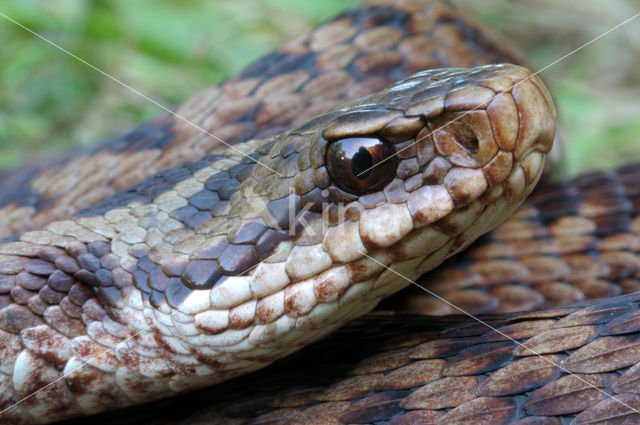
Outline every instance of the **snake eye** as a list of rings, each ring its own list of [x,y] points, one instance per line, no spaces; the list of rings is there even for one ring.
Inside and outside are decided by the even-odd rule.
[[[356,137],[354,138],[347,138],[333,142],[327,150],[327,169],[334,183],[345,191],[358,195],[378,190],[382,188],[394,178],[397,164],[397,160],[392,147],[388,144],[376,138],[366,138]]]

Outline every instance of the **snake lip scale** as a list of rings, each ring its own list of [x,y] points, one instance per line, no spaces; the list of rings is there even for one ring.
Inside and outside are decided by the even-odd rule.
[[[36,285],[45,281],[82,302],[44,308],[44,323],[27,313],[27,307],[15,302],[2,310],[3,337],[18,347],[2,367],[10,369],[11,380],[0,384],[11,400],[22,399],[58,377],[64,377],[14,407],[9,413],[23,422],[42,422],[129,405],[216,383],[260,368],[303,347],[373,309],[381,298],[407,285],[362,255],[362,251],[412,279],[431,269],[509,216],[535,186],[554,137],[555,112],[548,93],[539,78],[516,65],[492,65],[469,69],[430,70],[415,74],[377,93],[335,108],[296,128],[261,140],[251,140],[235,146],[249,155],[248,159],[229,149],[203,159],[197,167],[185,168],[191,174],[155,191],[154,178],[68,219],[20,235],[18,241],[3,243],[0,253],[6,279]],[[358,194],[357,183],[371,175],[389,182],[372,191],[367,184]],[[303,213],[305,225],[288,229],[292,204],[295,215]],[[341,146],[355,143],[354,157],[346,158]],[[381,167],[382,159],[393,165]]]

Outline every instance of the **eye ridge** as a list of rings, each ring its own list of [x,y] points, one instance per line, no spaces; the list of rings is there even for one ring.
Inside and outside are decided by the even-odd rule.
[[[380,190],[395,177],[398,162],[393,146],[389,143],[380,139],[371,137],[350,137],[334,141],[328,146],[326,157],[327,170],[334,184],[341,189],[351,194],[360,195]]]

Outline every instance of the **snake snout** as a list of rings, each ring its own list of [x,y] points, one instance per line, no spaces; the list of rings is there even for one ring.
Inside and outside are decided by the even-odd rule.
[[[542,173],[546,156],[551,150],[555,136],[556,114],[552,99],[544,84],[538,76],[523,68],[509,65],[510,70],[507,76],[511,82],[510,86],[504,87],[487,107],[487,114],[492,124],[493,133],[500,151],[485,167],[487,177],[492,184],[500,184],[505,197],[511,202],[521,202],[533,189]],[[511,165],[502,171],[500,165],[501,157],[510,156]],[[501,180],[507,169],[509,173]]]
[[[543,82],[534,74],[522,67],[506,64],[478,67],[450,85],[450,90],[444,97],[443,112],[429,119],[423,135],[426,142],[432,144],[438,156],[424,169],[423,178],[426,184],[432,185],[442,182],[454,198],[456,207],[462,207],[481,197],[490,203],[504,196],[511,203],[520,202],[531,191],[541,175],[545,154],[551,150],[554,138],[556,117],[552,100]],[[446,173],[442,181],[442,173],[446,167]]]

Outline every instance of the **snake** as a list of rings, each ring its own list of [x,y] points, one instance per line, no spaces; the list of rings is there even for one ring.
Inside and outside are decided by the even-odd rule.
[[[3,424],[46,423],[134,406],[90,418],[97,423],[329,424],[500,423],[534,424],[632,423],[636,419],[638,359],[636,274],[639,266],[634,182],[640,171],[636,165],[541,187],[518,209],[539,180],[554,138],[556,110],[540,77],[519,65],[520,57],[488,30],[448,4],[437,0],[372,0],[289,43],[220,86],[207,89],[175,110],[94,148],[4,174],[0,204],[3,241],[0,245],[0,398]],[[438,301],[403,291],[370,313],[383,299],[416,281],[434,289]],[[451,314],[456,307],[469,314],[486,313],[480,319]],[[438,266],[488,232],[474,247]]]

